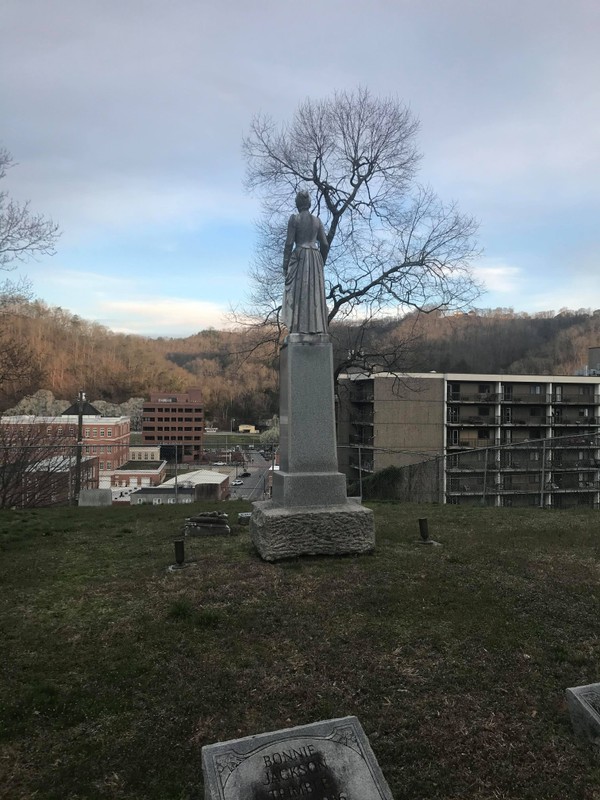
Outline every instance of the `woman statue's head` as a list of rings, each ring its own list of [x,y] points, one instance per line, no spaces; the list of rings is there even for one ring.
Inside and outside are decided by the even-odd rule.
[[[309,210],[311,205],[309,193],[305,190],[297,192],[296,199],[296,204],[298,211]]]

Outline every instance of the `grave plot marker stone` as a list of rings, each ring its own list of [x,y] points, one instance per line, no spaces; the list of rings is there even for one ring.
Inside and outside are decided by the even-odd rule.
[[[577,687],[566,688],[566,696],[571,720],[575,734],[586,738],[595,743],[600,743],[600,683],[596,683]]]
[[[202,747],[202,762],[205,785],[205,800],[285,800],[293,798],[309,798],[313,800],[393,800],[392,795],[358,719],[354,715],[214,744]]]

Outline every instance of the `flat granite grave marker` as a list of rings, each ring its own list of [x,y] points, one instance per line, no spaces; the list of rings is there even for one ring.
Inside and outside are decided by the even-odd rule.
[[[566,689],[567,702],[575,735],[583,736],[596,743],[600,743],[600,683],[578,686]]]
[[[358,719],[350,716],[214,744],[202,747],[202,762],[205,785],[205,800],[283,800],[306,797],[312,800],[393,800],[392,795]]]

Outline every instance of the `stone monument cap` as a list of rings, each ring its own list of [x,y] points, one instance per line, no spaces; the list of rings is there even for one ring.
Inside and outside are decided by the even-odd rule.
[[[209,745],[202,748],[202,762],[205,785],[205,800],[282,800],[307,797],[311,800],[393,800],[392,795],[358,719],[354,715]]]

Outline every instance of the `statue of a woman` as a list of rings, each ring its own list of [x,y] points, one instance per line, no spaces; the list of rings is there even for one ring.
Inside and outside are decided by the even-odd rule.
[[[291,216],[288,225],[283,262],[283,270],[285,277],[285,286],[282,308],[282,319],[289,333],[315,334],[326,333],[328,329],[324,282],[324,266],[329,246],[323,226],[319,218],[310,213],[310,197],[306,191],[297,193],[296,202],[298,213]]]

